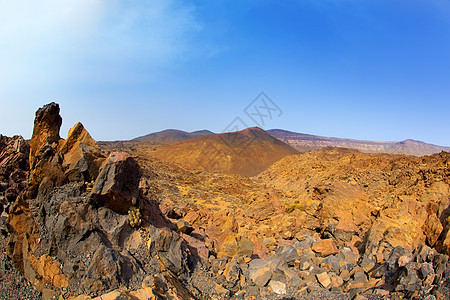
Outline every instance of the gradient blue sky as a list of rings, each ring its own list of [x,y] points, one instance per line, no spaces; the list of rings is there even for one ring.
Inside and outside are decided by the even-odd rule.
[[[383,141],[411,139],[450,146],[450,2],[446,0],[364,0],[206,1],[142,0],[128,1],[68,0],[16,1],[0,0],[0,133],[8,135],[20,134],[30,139],[35,110],[51,100],[60,103],[63,120],[62,138],[77,121],[81,121],[96,140],[129,139],[152,132],[170,128],[188,130],[207,129],[220,132],[238,115],[250,126],[254,126],[242,110],[263,90],[284,112],[282,116],[267,122],[265,129],[278,128],[319,135]]]

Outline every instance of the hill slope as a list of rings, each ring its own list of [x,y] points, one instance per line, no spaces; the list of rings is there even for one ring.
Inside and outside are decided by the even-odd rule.
[[[201,130],[192,132],[188,132],[180,130],[171,129],[167,129],[159,132],[153,133],[133,139],[132,141],[141,142],[151,142],[155,143],[171,145],[182,141],[194,138],[206,136],[213,135],[214,133],[208,130]]]
[[[404,141],[396,142],[383,142],[367,141],[339,138],[318,136],[294,132],[278,129],[271,129],[266,132],[290,145],[300,151],[307,151],[329,146],[356,149],[362,152],[369,153],[387,153],[413,155],[419,156],[428,155],[444,151],[450,151],[450,147],[439,146],[409,139]]]
[[[286,156],[299,153],[295,149],[273,137],[260,128],[252,127],[241,131],[214,135],[187,140],[164,148],[153,152],[153,155],[161,160],[179,163],[189,168],[201,169],[212,172],[253,176],[261,172],[278,160]]]

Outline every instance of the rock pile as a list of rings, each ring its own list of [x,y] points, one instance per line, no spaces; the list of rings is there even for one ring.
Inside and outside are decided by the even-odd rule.
[[[253,297],[271,299],[277,295],[282,295],[288,299],[316,299],[319,295],[328,299],[393,299],[384,297],[397,297],[394,299],[447,299],[450,294],[450,266],[449,257],[425,245],[414,254],[399,246],[386,255],[381,255],[377,253],[360,255],[357,249],[353,247],[343,247],[338,249],[332,240],[327,239],[323,240],[306,236],[299,240],[283,241],[283,244],[289,243],[290,245],[279,246],[275,254],[264,259],[256,258],[249,261],[242,257],[236,256],[230,259],[211,258],[211,271],[218,274],[214,282],[220,284],[231,295],[239,295],[243,298]]]

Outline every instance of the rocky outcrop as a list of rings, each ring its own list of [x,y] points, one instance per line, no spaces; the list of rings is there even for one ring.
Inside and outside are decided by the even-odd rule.
[[[139,195],[139,185],[141,173],[139,166],[133,158],[127,154],[123,153],[114,152],[106,159],[100,168],[99,173],[93,185],[91,197],[96,204],[104,205],[119,213],[127,213],[128,209],[133,205],[136,205]]]
[[[160,229],[153,227],[152,222],[162,218],[157,206],[149,199],[140,195],[139,186],[141,171],[133,157],[123,153],[111,153],[107,158],[80,122],[70,130],[67,140],[59,139],[59,129],[61,122],[58,104],[52,103],[37,110],[30,153],[31,163],[30,176],[26,190],[18,196],[11,208],[7,220],[10,237],[8,253],[14,264],[32,284],[49,297],[61,294],[63,290],[67,296],[81,294],[95,295],[123,287],[136,288],[138,282],[143,282],[145,277],[163,271],[158,264],[149,265],[152,257],[156,257],[170,274],[181,274],[187,270],[186,256],[182,250],[183,238],[169,229]],[[152,241],[147,248],[141,234],[130,226],[127,211],[133,205],[143,219]],[[2,136],[2,152],[12,144],[17,153],[5,160],[5,166],[11,168],[14,162],[27,168],[28,148],[21,149],[19,138],[13,143],[5,143]],[[177,285],[177,279],[167,274],[164,279],[171,278],[171,285]],[[163,220],[154,224],[169,226]],[[159,291],[163,295],[168,291]]]
[[[18,196],[26,187],[29,168],[29,163],[28,159],[29,147],[28,143],[20,136],[15,136],[10,138],[0,135],[0,214],[5,210],[7,211],[10,204],[15,201]]]
[[[52,102],[37,110],[35,117],[32,138],[30,142],[30,162],[33,166],[34,159],[44,147],[46,145],[51,145],[55,144],[55,149],[60,140],[60,134],[59,136],[60,127],[62,123],[62,119],[60,115],[59,116],[60,109],[58,104]]]
[[[101,164],[105,161],[105,157],[98,147],[96,142],[84,128],[81,123],[77,123],[73,128],[69,130],[68,138],[60,144],[59,151],[58,151],[63,157],[62,167],[63,167],[65,174],[69,181],[91,182],[97,178]]]

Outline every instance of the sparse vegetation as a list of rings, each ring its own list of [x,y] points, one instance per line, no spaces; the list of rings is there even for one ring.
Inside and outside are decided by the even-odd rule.
[[[290,213],[297,209],[301,211],[305,211],[306,209],[304,205],[305,204],[298,203],[294,203],[294,204],[286,206],[285,211],[288,213]]]
[[[129,223],[131,227],[138,227],[140,226],[142,222],[141,215],[139,208],[133,207],[131,207],[128,212],[128,217]]]

